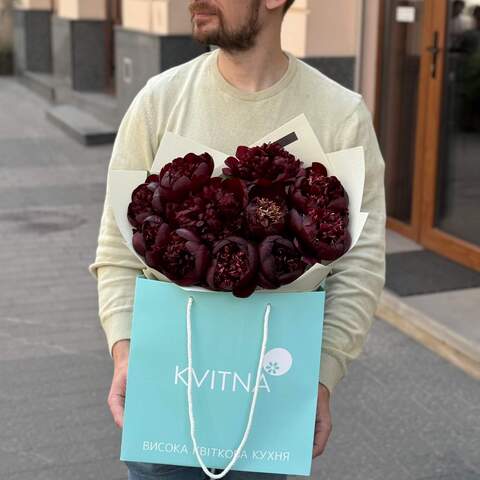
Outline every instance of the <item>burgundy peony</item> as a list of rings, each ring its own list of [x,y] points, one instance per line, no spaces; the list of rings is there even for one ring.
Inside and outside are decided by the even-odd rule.
[[[308,215],[303,215],[293,208],[289,214],[289,223],[292,230],[298,238],[298,247],[305,250],[305,255],[312,254],[317,263],[323,260],[335,260],[346,252],[350,246],[351,240],[348,228],[348,215],[325,209],[311,209]]]
[[[204,277],[209,261],[209,253],[208,249],[195,234],[186,229],[179,229],[172,231],[168,228],[161,227],[154,243],[151,247],[147,249],[145,257],[147,265],[158,270],[171,280],[181,286],[191,286],[200,283]]]
[[[134,233],[132,240],[133,247],[138,254],[144,256],[147,248],[154,244],[157,237],[162,235],[161,232],[169,228],[160,216],[156,215],[149,215],[142,223],[139,230]]]
[[[247,224],[249,233],[252,237],[260,240],[270,235],[280,234],[284,232],[288,212],[287,205],[283,202],[277,202],[274,200],[263,197],[257,197],[249,203],[246,212]]]
[[[218,242],[214,245],[212,253],[213,259],[207,273],[206,279],[209,287],[214,290],[231,291],[236,297],[247,297],[252,294],[256,287],[258,263],[258,254],[255,246],[243,238],[235,236],[232,236]]]
[[[223,169],[223,173],[227,176],[240,178],[251,184],[255,184],[263,186],[267,186],[277,182],[281,182],[286,183],[294,181],[295,177],[303,172],[302,167],[302,162],[296,158],[277,143],[264,143],[263,145],[253,147],[239,146],[236,151],[236,157],[228,157],[225,161],[227,167]]]
[[[228,178],[223,180],[218,177],[212,179],[203,189],[202,196],[206,201],[215,204],[220,218],[224,221],[231,221],[232,217],[240,215],[248,204],[248,194],[245,182],[238,178]]]
[[[258,247],[259,253],[260,270],[259,275],[259,283],[263,288],[274,289],[286,284],[290,283],[299,277],[304,273],[306,266],[301,254],[290,240],[278,235],[273,235],[264,239]]]
[[[244,211],[248,201],[247,189],[243,181],[239,179],[227,179],[223,180],[219,177],[211,179],[197,194],[187,197],[183,203],[169,215],[170,222],[178,228],[188,228],[195,232],[205,241],[211,243],[232,235],[238,232],[243,226]]]
[[[279,182],[269,187],[260,187],[256,185],[250,188],[249,194],[250,202],[246,210],[246,218],[248,233],[254,239],[261,240],[270,235],[276,235],[281,234],[285,231],[288,209],[286,202],[286,192],[284,183]]]
[[[160,172],[159,179],[159,188],[156,194],[155,203],[157,210],[162,211],[161,202],[180,202],[191,192],[195,192],[208,182],[213,172],[214,166],[213,158],[206,152],[200,155],[189,153],[183,157],[177,158],[165,165]]]
[[[156,238],[158,234],[159,230],[162,225],[166,225],[162,218],[157,215],[151,215],[143,221],[141,229],[145,244],[149,246],[155,243]]]
[[[293,207],[302,213],[306,213],[311,209],[326,208],[337,211],[345,212],[349,203],[347,194],[337,177],[333,176],[327,176],[327,169],[320,163],[314,162],[311,167],[307,168],[304,175],[297,178],[294,184],[290,186],[290,201]]]
[[[130,223],[135,228],[139,229],[144,219],[153,213],[152,206],[152,202],[153,194],[157,187],[159,178],[158,175],[149,175],[144,183],[139,185],[132,193],[131,202],[128,207],[127,216]]]

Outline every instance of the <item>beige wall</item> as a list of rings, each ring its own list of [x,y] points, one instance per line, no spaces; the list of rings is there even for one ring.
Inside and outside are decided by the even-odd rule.
[[[191,33],[191,26],[190,15],[188,9],[189,0],[122,0],[123,20],[123,26],[128,29],[163,35],[170,34],[187,34]]]
[[[52,7],[52,0],[15,0],[14,2],[15,8],[21,9],[32,10],[50,10]]]
[[[309,7],[311,11],[308,22],[307,51],[307,56],[355,56],[357,45],[357,22],[358,16],[357,12],[359,0],[310,0]]]
[[[283,21],[281,40],[283,49],[288,51],[298,57],[305,57],[306,49],[307,14],[306,9],[295,4],[294,4],[287,13]]]
[[[299,57],[340,57],[355,56],[357,48],[357,32],[359,0],[297,0],[286,14],[283,25],[282,34],[282,47]]]
[[[381,0],[297,0],[285,16],[282,31],[282,47],[300,58],[307,57],[354,57],[358,59],[356,71],[356,89],[363,95],[367,105],[373,114],[375,108],[376,70],[378,42],[378,32],[380,5]]]
[[[107,16],[106,0],[57,0],[57,15],[61,17],[76,20],[82,19],[85,20],[105,20]]]

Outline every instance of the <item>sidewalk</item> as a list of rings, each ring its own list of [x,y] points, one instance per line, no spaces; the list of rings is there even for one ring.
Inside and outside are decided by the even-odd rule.
[[[0,233],[3,242],[0,312],[0,480],[126,480],[126,471],[119,459],[120,432],[113,424],[106,402],[112,370],[103,333],[98,323],[96,286],[86,269],[94,254],[105,187],[104,183],[111,147],[84,148],[44,121],[45,102],[13,80],[0,78]],[[348,375],[337,387],[332,399],[333,432],[325,454],[314,465],[313,480],[478,480],[480,476],[478,453],[480,449],[480,384],[473,378],[383,321],[376,321],[360,358],[352,364]]]
[[[379,317],[388,322],[465,371],[476,379],[480,379],[480,318],[478,312],[480,305],[480,273],[468,269],[424,249],[419,245],[390,230],[387,233],[387,271],[386,288],[377,313]]]

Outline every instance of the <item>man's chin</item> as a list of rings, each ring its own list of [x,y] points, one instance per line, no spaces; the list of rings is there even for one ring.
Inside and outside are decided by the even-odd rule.
[[[192,32],[192,35],[193,39],[201,43],[206,44],[210,44],[214,38],[216,38],[215,32],[205,31],[204,31],[194,28]]]

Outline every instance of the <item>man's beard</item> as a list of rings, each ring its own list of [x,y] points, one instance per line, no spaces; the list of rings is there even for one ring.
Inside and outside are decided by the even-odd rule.
[[[255,41],[260,30],[259,18],[259,9],[261,0],[252,0],[248,17],[244,24],[234,31],[227,29],[223,15],[220,11],[216,11],[219,27],[214,31],[204,33],[197,32],[193,28],[193,38],[204,44],[217,46],[224,50],[229,52],[240,51],[247,51],[255,45]],[[202,2],[196,2],[195,8],[201,11],[203,7]],[[205,5],[204,11],[208,9],[208,5]]]

